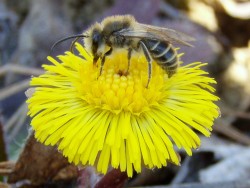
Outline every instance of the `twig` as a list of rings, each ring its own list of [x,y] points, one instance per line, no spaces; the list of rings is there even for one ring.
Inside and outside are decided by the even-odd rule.
[[[0,90],[0,100],[2,100],[16,93],[29,87],[29,85],[30,79],[27,79],[19,82],[6,87]]]
[[[227,115],[234,116],[238,118],[250,119],[250,113],[241,111],[234,111],[227,108],[221,108],[222,110],[222,114]]]
[[[3,176],[7,176],[13,172],[11,169],[0,169],[0,175]]]
[[[14,168],[15,164],[15,162],[13,161],[2,161],[4,162],[0,162],[0,168],[12,168],[10,169]]]
[[[11,161],[3,161],[5,162],[0,162],[0,175],[4,176],[8,176],[11,172],[12,173],[15,166],[15,162]]]
[[[0,161],[8,160],[7,159],[6,147],[5,143],[4,134],[3,127],[1,121],[0,122]]]
[[[25,112],[26,107],[24,106],[26,106],[25,102],[20,106],[19,106],[18,110],[15,111],[15,112],[10,118],[3,128],[4,131],[7,132],[12,129],[12,128],[15,124],[15,122],[19,119],[20,115],[24,110]]]
[[[24,66],[9,64],[7,64],[0,68],[0,76],[4,75],[9,72],[12,72],[25,75],[32,75],[37,76],[45,72],[41,69],[36,68],[32,68]]]
[[[27,106],[25,102],[24,102],[21,107],[22,107],[23,110],[21,111],[18,121],[16,123],[14,128],[11,132],[8,137],[8,141],[12,141],[16,136],[22,127],[27,117]]]
[[[233,127],[224,120],[220,119],[219,118],[213,127],[215,129],[213,130],[220,133],[240,143],[246,145],[250,145],[250,137],[249,137]]]

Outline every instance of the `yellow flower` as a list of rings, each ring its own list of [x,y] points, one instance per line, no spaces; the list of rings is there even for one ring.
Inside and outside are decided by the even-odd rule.
[[[58,145],[58,148],[69,161],[78,164],[95,166],[99,172],[106,173],[109,167],[118,168],[122,171],[126,171],[130,178],[134,171],[140,172],[143,165],[149,168],[166,166],[168,161],[179,165],[179,159],[174,149],[174,145],[185,150],[188,155],[192,155],[192,149],[200,146],[200,140],[193,128],[206,136],[210,135],[214,119],[219,116],[219,108],[213,103],[219,98],[212,94],[214,88],[209,84],[216,83],[214,79],[207,77],[206,72],[200,69],[204,64],[197,62],[179,68],[176,74],[169,78],[160,66],[153,62],[153,73],[148,89],[146,86],[148,77],[147,62],[144,56],[137,53],[133,53],[130,69],[127,75],[127,53],[122,50],[116,52],[106,59],[103,74],[99,76],[100,67],[93,65],[93,59],[80,44],[76,44],[79,56],[68,52],[58,57],[61,63],[51,57],[47,58],[54,65],[42,65],[46,71],[42,76],[32,78],[31,85],[35,87],[35,92],[27,101],[29,109],[29,114],[32,118],[31,124],[35,132],[35,138],[46,145]]]

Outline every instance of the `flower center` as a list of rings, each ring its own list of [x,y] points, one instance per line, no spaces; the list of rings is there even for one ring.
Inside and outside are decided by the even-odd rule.
[[[118,113],[122,111],[129,111],[135,114],[139,114],[149,109],[154,104],[159,102],[163,97],[161,94],[164,81],[167,77],[164,71],[153,61],[153,69],[152,76],[148,89],[146,86],[148,79],[148,64],[145,58],[140,54],[135,52],[131,58],[129,70],[128,69],[128,62],[126,50],[122,50],[118,52],[114,52],[110,57],[107,57],[104,65],[102,74],[100,76],[100,61],[98,62],[98,66],[94,66],[90,61],[84,63],[80,72],[82,82],[80,92],[81,90],[81,98],[88,103],[93,105],[96,107],[109,110],[115,113]]]

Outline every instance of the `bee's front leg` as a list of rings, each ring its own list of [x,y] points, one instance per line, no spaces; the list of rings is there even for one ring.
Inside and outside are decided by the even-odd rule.
[[[102,74],[104,65],[105,64],[105,60],[106,56],[107,56],[111,55],[113,50],[111,46],[110,48],[103,56],[101,60],[101,64],[99,77],[101,74]]]

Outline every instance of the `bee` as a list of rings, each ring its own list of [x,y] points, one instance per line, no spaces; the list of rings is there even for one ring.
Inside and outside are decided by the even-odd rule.
[[[148,88],[152,75],[152,64],[153,60],[160,66],[164,69],[170,78],[176,71],[178,67],[178,58],[177,53],[173,45],[175,43],[188,46],[193,46],[187,42],[195,40],[193,38],[183,33],[176,31],[172,29],[159,27],[138,23],[132,15],[120,15],[118,16],[111,16],[106,18],[100,23],[97,22],[84,32],[83,34],[71,36],[58,41],[54,44],[52,48],[60,42],[71,38],[75,38],[71,46],[71,51],[72,51],[74,43],[81,38],[84,38],[84,44],[87,49],[87,51],[92,53],[94,58],[92,63],[96,64],[99,59],[101,60],[100,69],[100,75],[102,74],[105,62],[106,57],[111,55],[114,49],[121,48],[126,49],[127,51],[128,64],[126,73],[129,73],[130,62],[131,56],[133,51],[142,51],[146,58],[148,65],[148,78],[146,88]]]

